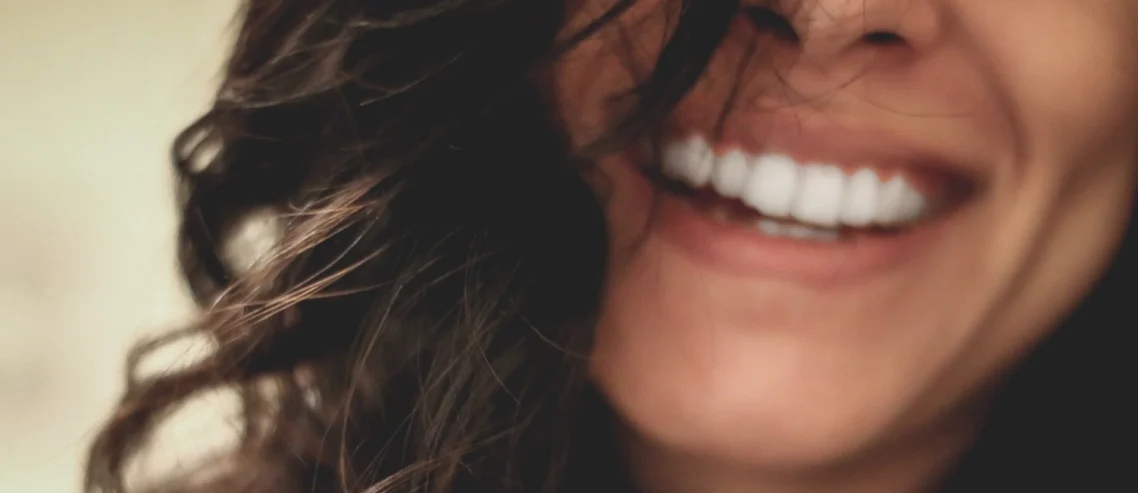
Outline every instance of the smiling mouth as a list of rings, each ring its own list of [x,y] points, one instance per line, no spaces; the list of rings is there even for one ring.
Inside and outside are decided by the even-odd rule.
[[[822,161],[800,162],[785,154],[771,152],[751,153],[732,148],[718,149],[701,136],[695,135],[666,142],[660,154],[660,166],[655,181],[670,194],[677,196],[716,222],[752,230],[763,236],[814,242],[832,242],[869,237],[886,237],[903,233],[947,215],[971,196],[977,186],[968,177],[942,169],[896,165],[869,161],[842,164]]]

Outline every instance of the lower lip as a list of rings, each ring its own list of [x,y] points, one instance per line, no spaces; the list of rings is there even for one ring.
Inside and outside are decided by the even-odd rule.
[[[848,282],[884,273],[902,266],[933,241],[939,230],[943,229],[946,218],[893,234],[866,234],[834,241],[815,241],[769,236],[745,225],[727,224],[713,219],[691,203],[675,195],[661,192],[657,220],[662,238],[698,261],[736,276],[785,278],[798,281],[835,283]]]

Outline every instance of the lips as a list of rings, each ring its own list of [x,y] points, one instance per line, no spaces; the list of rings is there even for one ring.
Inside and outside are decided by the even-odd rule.
[[[931,205],[944,199],[938,194],[921,192],[900,174],[884,180],[871,166],[853,166],[848,170],[833,164],[817,162],[800,163],[786,155],[773,153],[749,155],[735,149],[718,155],[703,137],[693,136],[688,138],[667,143],[661,156],[663,174],[694,189],[707,189],[726,199],[738,200],[758,213],[771,218],[786,219],[824,228],[853,227],[896,227],[914,222],[933,211]]]
[[[763,142],[710,141],[697,132],[668,132],[675,137],[665,141],[659,154],[659,169],[666,191],[659,217],[665,239],[698,258],[724,268],[734,275],[777,275],[833,281],[843,277],[849,279],[904,263],[951,225],[979,189],[978,173],[937,154],[921,152],[901,141],[884,137],[866,139],[884,134],[832,133],[809,133]]]

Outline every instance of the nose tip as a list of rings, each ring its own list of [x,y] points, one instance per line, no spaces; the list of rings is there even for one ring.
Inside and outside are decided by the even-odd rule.
[[[794,0],[750,9],[749,16],[757,28],[794,47],[798,54],[815,61],[835,61],[852,52],[878,51],[887,48],[894,49],[919,50],[937,36],[938,22],[936,11],[929,0]]]

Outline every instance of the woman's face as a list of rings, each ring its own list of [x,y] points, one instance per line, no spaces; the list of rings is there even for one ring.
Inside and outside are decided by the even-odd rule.
[[[639,147],[610,155],[597,163],[604,176],[612,262],[591,366],[595,380],[642,441],[660,450],[748,465],[803,467],[832,463],[887,443],[965,425],[993,379],[1056,326],[1096,282],[1121,239],[1134,195],[1138,125],[1138,4],[1130,0],[805,0],[788,9],[800,41],[761,33],[742,11],[701,80],[662,127],[666,136],[657,163]],[[559,114],[574,141],[586,143],[612,121],[612,101],[650,70],[674,8],[656,0],[639,2],[619,23],[568,55],[556,74],[553,90]],[[701,192],[690,196],[664,195],[653,214],[654,186],[635,169],[646,164],[659,164],[674,181]],[[610,0],[571,0],[571,30],[613,5]]]

